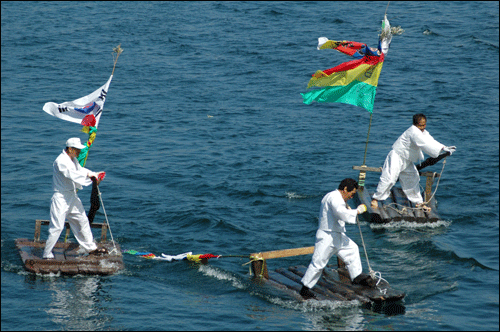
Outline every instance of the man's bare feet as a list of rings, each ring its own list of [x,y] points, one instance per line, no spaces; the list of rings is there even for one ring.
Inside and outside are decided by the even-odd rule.
[[[378,207],[378,201],[374,199],[371,201],[371,208],[373,209],[377,209]]]

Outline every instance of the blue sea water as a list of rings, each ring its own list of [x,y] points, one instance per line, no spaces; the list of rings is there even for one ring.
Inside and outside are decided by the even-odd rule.
[[[25,272],[13,240],[33,237],[35,219],[49,219],[53,162],[69,137],[87,138],[79,125],[59,120],[41,111],[45,103],[75,100],[105,84],[113,67],[112,48],[121,43],[122,48],[87,167],[107,174],[99,189],[115,241],[123,248],[174,255],[186,252],[233,255],[314,245],[320,199],[346,177],[358,177],[352,166],[362,164],[370,117],[364,109],[344,104],[303,104],[300,95],[314,71],[329,68],[350,59],[337,51],[316,51],[317,38],[362,41],[374,47],[388,2],[1,2],[1,330],[499,330],[499,2],[391,2],[386,12],[390,22],[406,31],[394,37],[379,80],[365,164],[380,167],[396,138],[411,125],[412,114],[423,112],[428,116],[427,130],[441,143],[458,147],[447,160],[436,194],[441,221],[436,224],[393,223],[382,227],[360,223],[371,266],[396,288],[406,292],[404,314],[367,311],[358,303],[298,301],[285,295],[251,283],[245,258],[211,259],[207,265],[149,260],[125,254],[125,270],[113,276],[37,276]],[[310,255],[269,261],[269,269],[309,263]],[[348,226],[347,234],[362,247],[358,226]],[[78,192],[88,209],[90,187]],[[376,186],[378,178],[371,172],[366,185]],[[105,221],[102,207],[95,220]],[[428,169],[440,173],[442,163]]]

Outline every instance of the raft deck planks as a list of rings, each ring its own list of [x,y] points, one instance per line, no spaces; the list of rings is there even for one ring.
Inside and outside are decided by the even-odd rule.
[[[434,197],[431,198],[431,189],[433,184],[434,178],[439,177],[439,174],[431,172],[422,172],[421,175],[426,177],[426,186],[424,196],[424,201],[430,200],[428,205],[432,210],[428,212],[415,208],[415,205],[409,201],[402,189],[394,186],[391,190],[391,194],[386,200],[378,202],[378,208],[374,210],[371,206],[372,195],[364,185],[366,172],[381,172],[383,168],[376,168],[364,166],[353,166],[354,170],[360,170],[359,188],[355,196],[355,204],[365,204],[368,210],[362,216],[365,221],[376,223],[385,223],[404,220],[410,222],[425,223],[438,221],[440,218],[437,212],[437,205]]]
[[[375,288],[359,285],[353,285],[350,279],[344,263],[339,258],[337,259],[339,268],[334,269],[329,266],[323,270],[322,276],[315,286],[311,290],[315,295],[317,300],[351,301],[356,300],[363,304],[384,303],[388,303],[400,301],[404,298],[405,293],[393,289],[386,281],[382,279]],[[287,269],[279,268],[274,271],[268,271],[266,261],[263,257],[272,258],[288,257],[292,255],[298,255],[311,254],[315,247],[299,248],[256,253],[250,255],[252,265],[251,266],[256,279],[267,284],[272,287],[290,290],[295,296],[299,293],[302,287],[301,279],[304,275],[306,270],[306,266],[292,266]]]
[[[77,251],[79,247],[78,243],[61,242],[57,242],[53,249],[54,259],[43,259],[43,251],[46,243],[40,241],[40,231],[41,225],[48,225],[50,221],[44,220],[36,220],[35,235],[33,240],[23,238],[14,240],[26,270],[34,273],[47,274],[51,273],[56,274],[60,273],[64,275],[88,274],[93,275],[110,275],[124,268],[123,259],[120,247],[118,244],[106,241],[106,235],[107,225],[99,223],[92,223],[91,228],[102,228],[101,241],[97,244],[98,248],[106,248],[110,254],[98,255],[79,254]],[[66,228],[69,229],[69,225],[66,221]]]
[[[421,223],[437,222],[440,218],[436,211],[436,203],[433,197],[428,205],[432,208],[430,212],[425,212],[419,209],[416,209],[414,204],[408,200],[400,187],[392,187],[390,197],[383,201],[378,201],[378,209],[373,209],[371,206],[372,195],[366,187],[360,187],[354,198],[355,198],[355,205],[364,204],[367,206],[367,211],[361,215],[365,221],[376,223],[386,223],[396,221],[405,221]]]

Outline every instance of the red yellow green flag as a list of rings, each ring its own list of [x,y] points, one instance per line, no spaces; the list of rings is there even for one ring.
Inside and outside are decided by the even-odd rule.
[[[377,85],[384,59],[384,54],[377,50],[371,49],[365,44],[349,41],[338,42],[328,40],[324,37],[319,39],[319,44],[318,49],[332,48],[356,58],[355,60],[343,63],[333,68],[322,71],[320,70],[313,74],[307,88],[316,87],[318,88],[302,94],[304,103],[309,104],[314,101],[321,102],[337,102],[349,104],[365,108],[367,111],[372,112],[374,103]]]

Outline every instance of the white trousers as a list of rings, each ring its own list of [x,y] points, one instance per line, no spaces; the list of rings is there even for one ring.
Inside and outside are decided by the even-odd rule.
[[[93,236],[91,230],[83,205],[76,193],[65,193],[55,192],[52,197],[50,214],[51,218],[48,232],[49,234],[45,247],[43,255],[44,258],[51,257],[53,248],[57,242],[62,231],[63,231],[66,218],[70,225],[72,232],[82,248],[88,252],[96,249],[97,247],[93,240]]]
[[[323,270],[326,266],[330,258],[334,255],[339,256],[345,263],[351,279],[354,280],[362,271],[362,267],[358,245],[343,233],[331,232],[327,232],[319,229],[316,234],[316,241],[312,260],[302,280],[303,285],[309,288],[313,288],[320,278]]]
[[[401,158],[394,150],[391,150],[385,161],[379,183],[378,184],[376,192],[373,196],[373,199],[380,200],[384,200],[389,197],[391,188],[395,185],[399,178],[402,189],[410,201],[416,204],[424,202],[423,201],[420,191],[420,177],[415,165],[409,160]]]

